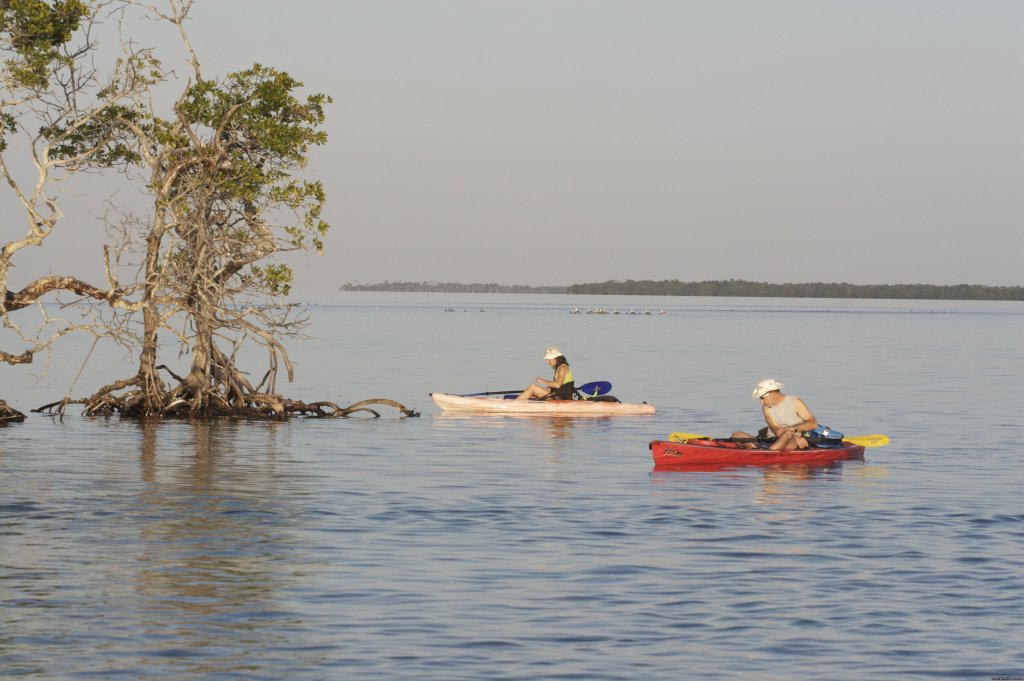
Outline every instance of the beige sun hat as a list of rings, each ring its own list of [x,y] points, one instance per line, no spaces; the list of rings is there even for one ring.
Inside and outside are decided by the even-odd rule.
[[[785,386],[773,378],[769,378],[763,380],[757,384],[752,394],[753,398],[760,398],[770,392],[779,390]]]
[[[547,360],[555,359],[563,354],[557,346],[550,346],[545,349],[544,359]]]

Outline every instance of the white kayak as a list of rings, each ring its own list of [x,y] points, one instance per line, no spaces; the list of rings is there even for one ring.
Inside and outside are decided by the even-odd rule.
[[[544,414],[562,416],[646,415],[655,413],[655,406],[644,402],[638,404],[609,401],[583,400],[532,400],[498,399],[486,397],[467,397],[444,393],[435,392],[430,394],[431,398],[443,411],[473,414]]]

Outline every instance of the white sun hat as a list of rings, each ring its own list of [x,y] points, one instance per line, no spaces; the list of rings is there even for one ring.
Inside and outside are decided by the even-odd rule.
[[[550,346],[545,349],[544,359],[547,360],[555,359],[563,354],[557,346]]]
[[[785,386],[771,377],[763,380],[757,384],[752,394],[753,398],[760,398],[770,392],[779,390]]]

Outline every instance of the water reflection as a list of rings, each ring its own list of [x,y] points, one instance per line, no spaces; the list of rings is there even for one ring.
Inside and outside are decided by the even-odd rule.
[[[840,461],[822,465],[794,464],[779,464],[756,467],[742,467],[708,464],[654,469],[651,473],[651,482],[657,485],[677,484],[682,480],[735,480],[757,478],[757,484],[753,496],[754,503],[764,506],[786,503],[792,498],[802,496],[813,490],[821,489],[815,481],[835,480],[841,477],[855,485],[873,485],[886,478],[889,473],[888,466],[867,464],[853,461]]]
[[[755,476],[759,479],[754,501],[761,504],[776,503],[776,497],[798,493],[812,480],[839,477],[843,472],[845,462],[833,462],[825,465],[793,464],[775,464],[764,466],[749,466],[741,467],[733,465],[703,464],[655,468],[651,473],[651,481],[658,485],[674,483],[687,479],[750,479]]]
[[[807,488],[806,483],[814,479],[823,478],[835,478],[841,475],[844,466],[840,461],[824,466],[818,466],[794,464],[784,464],[765,466],[755,497],[755,502],[762,505],[776,504],[783,503],[786,497],[804,493]]]
[[[580,421],[589,424],[611,421],[611,416],[586,416],[582,417],[527,414],[494,415],[484,414],[462,414],[447,412],[441,412],[433,416],[434,424],[444,430],[469,425],[482,428],[512,428],[525,425],[529,432],[554,440],[561,440],[571,438],[575,427]]]
[[[559,440],[569,438],[572,436],[576,419],[569,417],[549,417],[541,419],[533,419],[531,425],[542,434],[552,439]]]
[[[159,651],[165,636],[175,648],[204,649],[219,657],[218,650],[237,652],[239,643],[260,647],[281,644],[281,618],[287,615],[281,592],[301,578],[303,560],[288,533],[292,520],[304,514],[288,504],[290,495],[279,488],[273,453],[258,453],[245,447],[239,428],[258,428],[252,424],[210,423],[172,424],[141,423],[140,476],[145,485],[139,495],[137,514],[133,520],[140,550],[135,562],[134,587],[140,599],[140,629]],[[218,660],[218,670],[230,669],[235,663]]]

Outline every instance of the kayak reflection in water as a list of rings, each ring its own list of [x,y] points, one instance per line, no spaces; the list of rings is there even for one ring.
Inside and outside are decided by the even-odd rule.
[[[554,370],[554,379],[550,380],[539,377],[515,399],[572,399],[575,388],[572,371],[565,357],[556,346],[551,346],[545,349],[544,359]]]
[[[768,378],[758,383],[751,395],[760,400],[767,427],[758,432],[758,439],[768,439],[774,435],[774,440],[768,449],[775,451],[807,449],[810,444],[800,433],[816,429],[819,423],[800,397],[783,395],[781,388],[785,386],[772,378]],[[732,438],[738,440],[753,439],[753,436],[741,431],[733,432]],[[752,443],[748,446],[752,448],[757,445]]]

